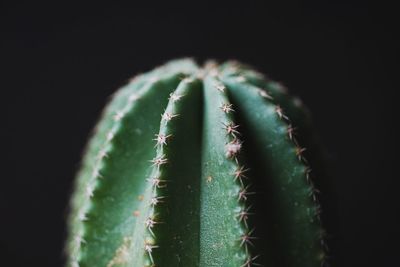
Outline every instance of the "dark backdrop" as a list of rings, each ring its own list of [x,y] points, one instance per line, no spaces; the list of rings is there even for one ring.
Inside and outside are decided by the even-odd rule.
[[[65,236],[65,211],[72,180],[88,135],[108,96],[136,73],[145,71],[170,59],[185,56],[193,56],[200,60],[211,58],[222,60],[233,58],[253,65],[273,78],[284,82],[292,92],[300,96],[313,112],[316,126],[327,148],[334,176],[332,183],[337,197],[330,200],[337,209],[337,216],[331,216],[337,230],[331,235],[333,263],[337,266],[398,266],[399,206],[399,184],[396,170],[397,136],[394,131],[397,123],[394,94],[398,72],[398,30],[395,26],[395,9],[380,2],[379,6],[363,1],[316,1],[268,3],[273,1],[243,1],[239,4],[201,1],[185,2],[179,5],[167,5],[149,1],[146,7],[138,4],[123,5],[113,4],[79,4],[41,3],[37,1],[0,3],[1,106],[6,108],[1,117],[2,147],[0,198],[0,266],[61,266],[63,240]]]

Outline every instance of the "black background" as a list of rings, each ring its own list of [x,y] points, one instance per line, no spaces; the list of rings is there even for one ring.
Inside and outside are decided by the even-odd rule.
[[[0,266],[62,266],[62,248],[65,235],[65,213],[72,180],[88,135],[109,95],[136,73],[146,71],[170,59],[185,56],[193,56],[201,61],[208,58],[223,60],[233,58],[253,65],[274,79],[284,82],[294,94],[299,95],[313,112],[316,126],[327,148],[334,175],[333,188],[337,197],[330,200],[337,208],[337,216],[332,216],[337,229],[332,235],[332,259],[335,266],[398,266],[399,206],[399,190],[395,163],[398,142],[395,128],[397,123],[395,90],[398,76],[398,30],[395,26],[395,9],[381,2],[379,6],[365,1],[314,1],[292,2],[253,1],[221,3],[202,1],[185,2],[175,5],[148,1],[145,6],[132,1],[130,5],[93,3],[89,4],[22,2],[1,3],[0,10],[1,100],[6,109],[2,114],[2,159],[0,190]]]

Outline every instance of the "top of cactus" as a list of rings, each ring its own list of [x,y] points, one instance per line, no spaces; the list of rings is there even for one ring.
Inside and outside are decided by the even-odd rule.
[[[313,184],[309,178],[310,169],[304,157],[305,149],[300,147],[294,125],[306,130],[296,131],[305,137],[300,140],[310,145],[308,115],[286,91],[283,86],[248,67],[232,60],[219,66],[215,61],[207,61],[202,69],[190,58],[170,62],[147,73],[138,76],[116,93],[104,113],[86,150],[72,200],[69,224],[68,265],[73,266],[225,266],[249,267],[260,263],[287,266],[320,266],[325,259],[323,237],[319,221],[319,208]]]

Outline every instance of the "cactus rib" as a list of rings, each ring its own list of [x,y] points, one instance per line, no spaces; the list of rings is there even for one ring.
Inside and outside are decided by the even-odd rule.
[[[240,165],[238,159],[240,148],[239,132],[232,112],[224,112],[221,107],[231,104],[227,97],[225,87],[217,78],[207,77],[204,81],[204,114],[202,171],[201,210],[202,216],[200,234],[200,266],[241,266],[250,256],[247,248],[248,240],[243,238],[249,231],[238,215],[241,211],[246,209],[244,201],[246,194],[243,182],[244,170]]]
[[[273,198],[275,202],[281,204],[274,208],[280,210],[274,214],[277,222],[274,234],[280,236],[275,241],[274,245],[280,247],[282,251],[288,250],[292,252],[292,257],[276,254],[274,256],[278,266],[290,266],[307,262],[318,264],[324,261],[325,257],[324,251],[320,244],[324,232],[320,226],[319,207],[315,194],[315,189],[309,178],[309,169],[303,154],[304,150],[293,137],[289,135],[291,122],[280,106],[267,99],[262,95],[257,87],[247,84],[235,82],[231,77],[223,79],[232,96],[233,101],[240,112],[245,130],[248,134],[247,139],[251,140],[253,152],[258,154],[264,159],[263,163],[253,166],[261,173],[267,174],[270,179],[269,183],[277,189],[274,193]],[[299,244],[306,240],[308,245],[303,247]]]
[[[160,205],[155,205],[155,212],[160,223],[154,229],[156,244],[160,247],[154,251],[154,264],[168,266],[194,266],[198,265],[199,237],[199,208],[200,180],[195,178],[200,176],[201,123],[192,124],[201,120],[201,105],[199,101],[201,93],[201,82],[193,77],[184,78],[177,88],[170,96],[168,105],[164,113],[178,115],[169,120],[164,118],[161,122],[160,130],[157,137],[157,157],[164,156],[168,163],[154,166],[154,172],[167,183],[155,189],[157,194],[153,197],[165,197]],[[168,135],[168,140],[163,141]]]

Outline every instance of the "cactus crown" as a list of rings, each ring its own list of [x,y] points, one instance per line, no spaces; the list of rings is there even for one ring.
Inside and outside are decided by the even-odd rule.
[[[246,267],[255,266],[321,266],[325,260],[323,232],[319,218],[320,211],[307,162],[303,155],[304,149],[299,144],[296,137],[297,128],[309,128],[308,115],[298,100],[287,95],[283,86],[266,78],[249,67],[235,62],[229,62],[219,65],[210,61],[201,69],[190,58],[171,62],[148,73],[137,76],[115,94],[103,114],[87,147],[72,198],[69,222],[69,237],[67,242],[68,266],[97,266],[101,267],[128,266],[138,267],[153,266],[208,266]]]

